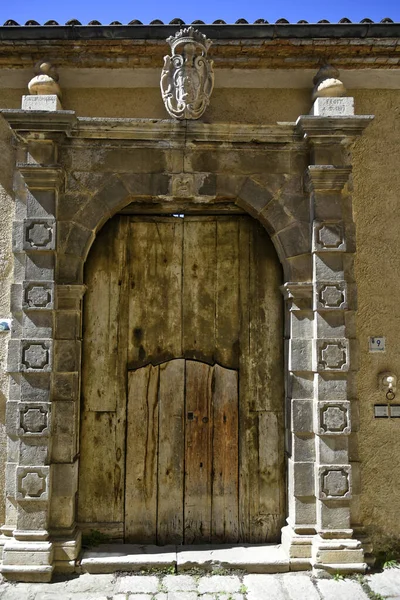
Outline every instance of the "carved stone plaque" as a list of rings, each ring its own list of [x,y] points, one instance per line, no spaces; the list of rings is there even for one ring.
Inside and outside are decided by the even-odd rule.
[[[346,247],[344,237],[343,223],[339,221],[333,222],[318,222],[314,223],[314,251],[345,251]]]
[[[319,487],[320,485],[319,495],[320,499],[348,499],[351,497],[350,480],[350,474],[351,466],[344,465],[339,467],[333,466],[319,467]]]
[[[22,340],[21,345],[21,371],[40,372],[47,372],[51,370],[51,341],[26,340]]]
[[[24,282],[23,303],[23,309],[26,310],[32,309],[37,310],[48,310],[53,308],[53,303],[54,287],[52,282]]]
[[[318,410],[318,420],[317,433],[321,435],[341,435],[350,433],[350,402],[320,402]]]
[[[337,310],[343,310],[347,308],[347,290],[345,282],[318,282],[316,285],[316,309]]]
[[[348,342],[346,339],[334,340],[325,340],[321,339],[317,341],[317,371],[347,371],[349,367],[349,355]]]
[[[49,467],[27,467],[17,467],[17,499],[22,500],[35,501],[48,499],[48,481]]]
[[[25,404],[19,408],[19,426],[21,435],[32,436],[40,436],[47,435],[49,430],[49,414],[48,409],[43,405]]]
[[[53,220],[47,219],[26,219],[24,223],[24,250],[54,250],[55,246],[55,224]]]

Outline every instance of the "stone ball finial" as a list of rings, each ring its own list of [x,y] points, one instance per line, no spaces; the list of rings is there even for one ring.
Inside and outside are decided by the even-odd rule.
[[[59,77],[55,68],[49,61],[39,61],[34,67],[35,77],[28,83],[28,88],[31,95],[56,95],[60,100],[62,96],[61,89],[57,82]]]
[[[339,78],[340,74],[339,70],[330,65],[326,65],[321,67],[313,80],[314,86],[312,94],[312,99],[313,103],[318,97],[340,97],[346,95],[346,88]]]

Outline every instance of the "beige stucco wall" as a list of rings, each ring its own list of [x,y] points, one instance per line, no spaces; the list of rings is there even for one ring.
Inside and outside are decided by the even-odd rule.
[[[362,463],[362,493],[360,511],[361,519],[376,540],[400,535],[399,502],[397,492],[400,486],[400,420],[373,419],[373,404],[384,402],[384,394],[378,390],[378,372],[390,369],[400,377],[400,312],[398,305],[400,286],[400,215],[399,208],[400,170],[400,91],[359,90],[354,92],[357,114],[375,114],[375,119],[354,149],[354,213],[357,226],[357,242],[356,273],[358,285],[358,336],[360,347],[360,369],[358,379],[358,393],[360,404],[359,456]],[[271,123],[278,121],[292,121],[310,109],[309,90],[225,90],[215,89],[205,121],[225,121]],[[158,89],[130,89],[99,90],[72,89],[64,91],[63,108],[76,110],[79,116],[166,118]],[[4,186],[0,191],[0,317],[9,315],[9,285],[11,278],[10,230],[12,211],[12,201],[9,194],[11,178],[11,155],[6,126],[0,125],[0,182]],[[4,424],[4,408],[6,388],[5,364],[6,334],[0,337],[0,421]],[[0,90],[0,107],[18,108],[23,90]],[[385,354],[369,354],[368,349],[368,336],[386,335],[387,349]],[[0,425],[0,464],[4,456],[4,425]],[[0,469],[0,487],[3,481],[3,471]],[[0,501],[0,521],[4,510]]]
[[[11,247],[11,225],[13,217],[14,207],[12,192],[13,166],[15,162],[15,158],[9,129],[4,121],[0,119],[0,317],[10,317],[10,287],[12,280],[13,265]],[[0,333],[0,465],[5,465],[6,455],[5,412],[6,400],[8,392],[8,376],[6,372],[7,346],[10,333]],[[4,499],[0,497],[0,521],[4,523]],[[0,468],[0,489],[4,489],[4,468]]]

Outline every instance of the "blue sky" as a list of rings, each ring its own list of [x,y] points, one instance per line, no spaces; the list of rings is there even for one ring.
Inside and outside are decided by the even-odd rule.
[[[210,0],[178,2],[171,0],[144,0],[140,2],[121,0],[69,0],[57,3],[52,0],[19,0],[15,2],[0,0],[0,22],[1,26],[7,19],[13,19],[22,24],[33,18],[41,24],[52,18],[62,24],[74,17],[85,24],[95,18],[105,25],[116,19],[125,24],[135,18],[147,23],[157,18],[167,23],[177,16],[187,22],[199,19],[209,23],[219,18],[231,23],[235,22],[238,18],[246,18],[250,23],[261,17],[272,23],[283,16],[291,22],[304,19],[310,22],[316,22],[321,19],[327,19],[335,23],[344,16],[355,22],[367,17],[377,22],[386,16],[400,23],[400,0],[334,0],[322,2],[317,0],[283,0],[272,2],[257,0],[238,1],[232,0]]]

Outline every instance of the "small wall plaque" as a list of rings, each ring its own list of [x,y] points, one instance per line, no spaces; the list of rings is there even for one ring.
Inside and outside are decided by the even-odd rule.
[[[374,337],[369,337],[369,351],[370,353],[377,352],[385,352],[385,344],[386,338],[384,337],[380,337],[372,336]]]
[[[11,319],[0,319],[0,332],[9,332],[11,328]]]
[[[400,404],[396,405],[391,405],[390,408],[390,414],[391,418],[400,418]]]
[[[389,418],[389,406],[387,405],[377,405],[377,403],[374,407],[374,414],[375,418]]]

